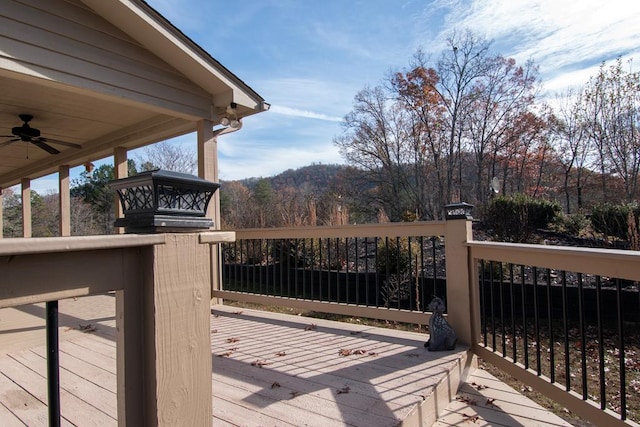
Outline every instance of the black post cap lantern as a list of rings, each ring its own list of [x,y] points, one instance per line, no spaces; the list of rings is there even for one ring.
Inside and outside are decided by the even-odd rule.
[[[205,217],[208,205],[212,197],[219,187],[218,183],[210,182],[193,175],[161,170],[153,170],[129,177],[113,181],[109,185],[117,192],[124,214],[124,218],[118,218],[113,225],[117,227],[124,227],[127,233],[187,232],[208,229],[214,225],[212,219]]]
[[[454,203],[445,205],[445,220],[461,219],[472,220],[471,214],[473,207],[473,205],[463,202],[458,203]]]

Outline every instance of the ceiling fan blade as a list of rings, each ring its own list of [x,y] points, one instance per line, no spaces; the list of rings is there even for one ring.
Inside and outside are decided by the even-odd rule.
[[[40,139],[32,139],[31,142],[35,145],[51,154],[58,154],[61,152],[60,151],[53,147],[47,144]]]
[[[38,138],[41,142],[46,142],[53,143],[59,145],[78,149],[83,148],[78,144],[72,143],[64,141],[42,137]]]
[[[11,144],[15,142],[20,140],[19,138],[15,138],[7,141],[1,142],[0,143],[0,147],[3,147]]]

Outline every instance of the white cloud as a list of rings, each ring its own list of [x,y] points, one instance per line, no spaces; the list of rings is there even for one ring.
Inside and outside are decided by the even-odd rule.
[[[314,112],[306,110],[303,110],[282,106],[275,105],[271,107],[270,112],[277,114],[306,118],[316,119],[321,120],[338,122],[342,121],[342,118]]]
[[[266,177],[273,176],[289,169],[295,169],[315,163],[332,164],[344,163],[336,148],[329,143],[312,147],[307,146],[290,148],[276,147],[251,147],[252,156],[234,155],[230,157],[224,154],[231,152],[237,154],[245,150],[241,147],[236,146],[233,150],[220,149],[220,180],[235,180],[250,177]]]

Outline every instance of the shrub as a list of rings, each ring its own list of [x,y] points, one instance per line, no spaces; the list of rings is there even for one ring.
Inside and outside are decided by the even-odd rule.
[[[638,226],[638,218],[640,215],[640,207],[637,203],[627,204],[617,204],[605,203],[594,206],[591,215],[591,224],[594,230],[605,235],[627,240],[629,236],[629,219],[631,213],[635,219],[635,230]]]
[[[557,231],[573,236],[580,236],[583,232],[589,225],[589,220],[584,214],[580,213],[570,214],[571,215],[558,216],[556,224]]]
[[[375,262],[375,267],[377,272],[383,274],[397,274],[407,272],[412,264],[412,258],[419,254],[420,246],[418,242],[414,240],[410,241],[411,238],[403,237],[401,238],[382,238],[378,239],[377,248],[377,254]]]
[[[489,204],[485,213],[485,221],[489,227],[493,229],[497,236],[501,240],[515,242],[523,242],[527,241],[532,231],[539,228],[545,228],[551,223],[555,221],[561,211],[560,205],[556,202],[533,198],[522,194],[516,194],[512,196],[500,196],[493,199]]]

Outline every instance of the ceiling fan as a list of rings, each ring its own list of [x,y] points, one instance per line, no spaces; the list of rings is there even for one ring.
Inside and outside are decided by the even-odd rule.
[[[18,141],[29,142],[51,154],[58,154],[61,152],[54,147],[48,144],[49,143],[72,148],[81,148],[81,146],[77,144],[53,139],[42,137],[40,130],[30,126],[29,123],[33,118],[33,116],[29,114],[20,114],[19,117],[24,123],[20,126],[12,128],[12,135],[0,135],[0,137],[14,138],[0,143],[0,148],[11,144]]]

